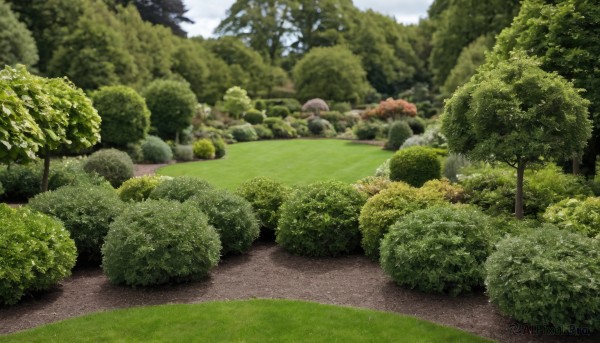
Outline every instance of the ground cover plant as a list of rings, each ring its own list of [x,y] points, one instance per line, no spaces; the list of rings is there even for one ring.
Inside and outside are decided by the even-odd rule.
[[[160,169],[156,172],[161,175],[176,176],[182,175],[199,177],[206,180],[216,187],[235,189],[244,181],[257,177],[268,177],[274,180],[290,185],[303,185],[326,179],[338,180],[350,183],[372,174],[375,168],[391,156],[390,152],[382,150],[378,147],[351,143],[339,140],[292,140],[290,141],[268,141],[229,145],[227,159],[203,162],[179,164],[168,166]]]

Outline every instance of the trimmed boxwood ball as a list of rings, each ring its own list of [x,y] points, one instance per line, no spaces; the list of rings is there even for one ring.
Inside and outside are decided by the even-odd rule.
[[[76,259],[76,251],[75,244],[60,221],[40,213],[34,212],[27,208],[13,209],[4,204],[0,204],[0,244],[1,248],[0,261],[0,304],[16,304],[26,292],[43,290],[48,288],[70,275]]]
[[[415,146],[400,150],[394,154],[390,161],[390,179],[393,181],[403,181],[415,187],[421,187],[426,181],[441,178],[441,164],[435,152],[426,147]]]
[[[218,231],[222,245],[222,255],[233,253],[238,254],[246,252],[251,246],[254,241],[258,238],[260,231],[258,220],[252,209],[251,204],[243,198],[226,190],[211,189],[199,193],[187,201],[208,215],[208,222]]]
[[[147,200],[128,207],[114,222],[111,226],[102,250],[103,255],[102,268],[112,283],[134,286],[145,286],[202,279],[207,276],[210,270],[218,263],[221,246],[217,232],[208,223],[206,215],[199,209],[191,205],[167,200]]]
[[[152,190],[149,196],[150,199],[158,199],[175,200],[183,203],[193,196],[213,188],[207,181],[189,176],[181,176],[179,177],[175,177],[171,179],[165,180]]]
[[[169,145],[157,136],[149,136],[141,142],[141,146],[144,158],[144,162],[145,161],[152,163],[166,163],[173,158],[173,153]]]
[[[262,111],[255,109],[250,109],[244,114],[243,119],[248,123],[254,125],[261,124],[265,118],[265,113],[264,115]]]
[[[356,190],[350,185],[335,181],[325,181],[298,188],[282,206],[276,234],[276,241],[285,249],[295,254],[307,256],[336,256],[354,251],[358,246],[360,235],[358,227],[358,219],[360,211],[366,200],[366,196]]]
[[[241,125],[234,126],[229,129],[231,134],[235,140],[239,142],[243,142],[254,141],[258,139],[258,136],[252,125],[248,124]]]
[[[543,216],[544,220],[566,230],[579,233],[591,238],[595,238],[600,240],[600,197],[590,197],[583,200],[575,199],[567,199],[563,200],[558,203],[548,207]]]
[[[170,177],[162,176],[147,175],[147,176],[134,177],[124,182],[121,186],[117,191],[119,198],[123,201],[127,202],[131,201],[135,202],[139,202],[147,199],[152,191],[162,182],[165,180],[170,179]]]
[[[487,275],[486,279],[487,291],[491,301],[499,307],[502,312],[517,320],[533,325],[550,325],[568,330],[572,326],[596,331],[600,331],[600,241],[559,229],[550,225],[546,225],[536,230],[531,230],[520,236],[506,238],[498,243],[496,250],[489,258],[486,264]]]
[[[288,197],[290,191],[288,187],[281,183],[265,177],[258,177],[250,180],[246,181],[239,186],[237,190],[237,194],[243,197],[250,203],[260,222],[261,227],[272,232],[276,230],[278,221],[280,216],[280,207]]]
[[[385,148],[389,150],[395,151],[399,149],[405,141],[413,135],[413,132],[409,125],[404,121],[397,121],[392,123],[389,130],[388,135],[388,140],[386,143]]]
[[[386,274],[399,284],[425,292],[448,293],[454,296],[466,292],[483,285],[485,273],[484,264],[492,249],[491,231],[488,226],[489,218],[478,209],[464,206],[436,206],[417,211],[406,216],[400,221],[390,227],[381,244],[381,265]]]
[[[197,141],[196,141],[193,146],[193,151],[195,156],[200,159],[211,159],[215,157],[215,148],[211,141],[208,139],[201,139]]]
[[[111,223],[122,211],[125,205],[119,198],[116,191],[108,187],[96,186],[66,186],[53,191],[42,193],[30,200],[29,206],[33,209],[60,219],[70,233],[77,247],[79,261],[91,263],[98,263],[101,259],[100,250]]]
[[[359,227],[362,235],[361,244],[366,256],[374,260],[379,259],[379,253],[381,240],[388,231],[390,226],[402,218],[406,215],[418,210],[424,209],[433,205],[444,204],[444,196],[440,193],[431,193],[423,194],[421,190],[402,182],[394,182],[389,185],[383,190],[369,199],[361,210],[359,220]]]
[[[84,163],[83,168],[87,173],[96,173],[107,179],[113,187],[117,188],[125,181],[134,176],[134,169],[133,162],[127,153],[114,149],[104,149],[96,152],[89,156]]]
[[[288,107],[284,106],[276,105],[267,109],[267,116],[270,117],[279,117],[284,118],[290,115],[290,111]]]

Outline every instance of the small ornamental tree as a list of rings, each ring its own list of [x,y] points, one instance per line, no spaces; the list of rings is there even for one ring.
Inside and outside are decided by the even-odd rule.
[[[242,114],[252,108],[252,100],[248,96],[246,90],[236,86],[228,89],[225,94],[223,98],[225,110],[236,119],[240,119]]]
[[[319,98],[313,98],[315,99],[308,100],[302,107],[302,111],[305,112],[310,112],[316,115],[317,116],[319,116],[321,112],[324,112],[329,111],[329,107],[325,101]]]
[[[388,98],[387,100],[381,101],[377,107],[368,111],[364,115],[365,119],[374,118],[387,120],[388,119],[397,120],[408,117],[416,117],[417,113],[417,109],[416,105],[404,100],[400,99],[395,100],[392,98]]]
[[[525,169],[533,164],[553,159],[568,159],[580,156],[591,134],[591,123],[587,116],[588,101],[582,98],[572,84],[556,74],[544,72],[537,61],[517,52],[507,60],[492,64],[484,65],[468,83],[456,91],[446,103],[442,120],[443,126],[442,131],[447,138],[450,151],[465,154],[470,160],[495,161],[504,162],[517,170],[517,187],[515,199],[515,214],[518,219],[523,218],[523,180]]]

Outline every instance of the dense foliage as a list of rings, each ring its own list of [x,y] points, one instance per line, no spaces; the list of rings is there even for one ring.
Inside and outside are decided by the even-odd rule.
[[[205,192],[213,187],[207,182],[197,178],[185,176],[181,176],[166,180],[165,180],[155,187],[148,197],[151,199],[157,199],[176,200],[180,202],[184,202],[195,195]]]
[[[168,144],[163,141],[163,140],[156,136],[147,136],[141,143],[141,149],[144,161],[152,163],[166,163],[173,158],[173,152]]]
[[[441,164],[434,151],[428,148],[416,146],[398,150],[390,160],[390,179],[393,181],[402,181],[416,187],[422,186],[426,181],[439,178],[441,177]]]
[[[0,3],[0,66],[8,65],[13,66],[17,64],[22,64],[32,66],[38,62],[38,52],[35,41],[27,27],[21,22],[18,19],[11,9],[9,5],[2,0]]]
[[[132,160],[127,153],[114,149],[103,149],[94,153],[87,158],[84,163],[83,168],[86,172],[99,174],[107,180],[114,187],[119,187],[124,182],[134,176],[134,168]]]
[[[554,224],[559,227],[573,232],[577,232],[591,238],[600,239],[600,198],[594,197],[590,197],[583,200],[573,199],[566,199],[558,203],[548,207],[543,215],[544,221]]]
[[[168,177],[151,176],[145,176],[135,177],[128,180],[123,183],[117,190],[118,195],[121,200],[125,202],[140,202],[145,200],[149,197],[151,192],[162,182]]]
[[[396,121],[391,124],[388,134],[388,139],[384,148],[394,151],[398,150],[406,140],[412,136],[413,132],[407,122],[403,121]]]
[[[215,157],[215,147],[211,141],[212,140],[206,139],[201,139],[196,141],[193,145],[193,150],[194,156],[200,159],[211,159]]]
[[[269,231],[275,232],[280,216],[280,207],[288,197],[290,191],[288,187],[278,182],[268,178],[258,177],[247,181],[241,184],[237,189],[237,193],[248,201],[251,205],[260,223],[261,227]]]

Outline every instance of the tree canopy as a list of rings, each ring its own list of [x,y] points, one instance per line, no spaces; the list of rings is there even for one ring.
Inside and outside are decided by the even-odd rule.
[[[36,64],[39,58],[36,43],[31,33],[25,24],[19,21],[9,5],[2,0],[0,0],[0,66],[22,64],[32,66]]]
[[[181,27],[181,23],[193,23],[192,20],[185,16],[187,10],[182,0],[115,0],[116,2],[125,6],[131,4],[135,6],[144,20],[154,24],[162,25],[171,29],[174,34],[185,37],[186,33]]]

